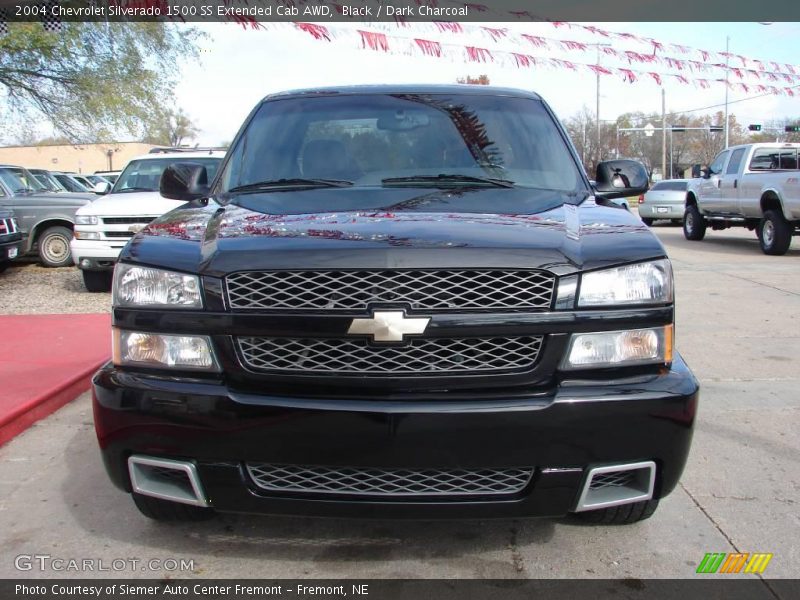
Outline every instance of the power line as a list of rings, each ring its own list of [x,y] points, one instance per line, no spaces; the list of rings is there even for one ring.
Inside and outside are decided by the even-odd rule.
[[[679,111],[671,111],[671,114],[682,114],[717,108],[725,106],[725,103],[712,105]],[[739,103],[767,96],[775,95],[771,92],[768,92],[757,95],[737,100],[729,101],[727,105]],[[800,85],[793,85],[784,89],[795,89],[800,88]]]

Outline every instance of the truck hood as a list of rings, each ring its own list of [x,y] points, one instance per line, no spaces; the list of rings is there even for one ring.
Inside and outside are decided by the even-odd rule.
[[[113,193],[102,196],[95,196],[95,200],[90,204],[79,210],[77,214],[83,215],[106,216],[159,216],[184,204],[184,201],[177,201],[164,198],[157,192],[132,192],[128,193]]]
[[[234,271],[263,269],[422,268],[544,268],[560,274],[666,256],[661,243],[639,219],[623,209],[597,205],[591,198],[577,206],[564,203],[565,198],[555,193],[539,212],[518,213],[441,210],[441,205],[414,204],[417,210],[351,210],[273,215],[234,204],[222,207],[212,202],[201,208],[183,207],[159,218],[131,240],[121,255],[122,260],[218,277]]]

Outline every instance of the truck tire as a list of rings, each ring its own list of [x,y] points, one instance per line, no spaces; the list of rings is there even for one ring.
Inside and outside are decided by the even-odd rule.
[[[758,228],[758,237],[762,251],[768,255],[785,255],[790,246],[792,238],[792,227],[785,219],[782,213],[777,210],[768,210],[764,214]]]
[[[652,218],[643,218],[641,219],[644,224],[649,227],[653,225],[654,219]]]
[[[132,493],[133,500],[138,510],[145,516],[156,521],[189,522],[194,522],[208,520],[215,517],[216,513],[213,509],[179,503],[160,499],[135,493]]]
[[[4,261],[0,262],[0,273],[4,273],[10,264],[10,261]]]
[[[111,271],[96,271],[82,270],[83,281],[86,289],[90,292],[111,292],[113,272]]]
[[[704,218],[700,213],[696,205],[692,204],[687,207],[684,215],[683,224],[683,230],[685,238],[692,241],[699,241],[704,238],[706,230],[706,223]]]
[[[595,524],[620,525],[625,524],[630,524],[647,519],[652,516],[658,506],[658,499],[647,500],[619,506],[576,513],[578,517],[585,521]]]
[[[70,242],[73,236],[72,231],[66,227],[60,226],[47,227],[37,239],[38,247],[38,254],[43,265],[47,267],[64,267],[72,264],[71,255]]]

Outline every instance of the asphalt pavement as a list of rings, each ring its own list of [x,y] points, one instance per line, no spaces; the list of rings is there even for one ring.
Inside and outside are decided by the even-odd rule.
[[[201,524],[163,525],[142,518],[128,497],[110,485],[102,466],[94,434],[88,393],[0,448],[0,577],[70,577],[449,578],[690,578],[706,552],[766,552],[774,555],[763,575],[765,587],[771,578],[799,577],[800,567],[800,311],[800,237],[785,257],[763,256],[753,233],[742,231],[711,232],[703,243],[684,241],[680,227],[655,226],[674,263],[677,291],[677,346],[701,382],[701,402],[692,451],[680,487],[663,501],[653,518],[632,526],[589,526],[570,519],[409,522],[341,520],[226,515]],[[127,565],[118,571],[70,571],[70,559],[93,561],[95,568]]]

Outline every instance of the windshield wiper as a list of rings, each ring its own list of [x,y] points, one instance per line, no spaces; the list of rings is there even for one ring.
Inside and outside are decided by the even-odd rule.
[[[145,191],[150,192],[159,191],[156,189],[149,188],[143,187],[129,187],[117,190],[118,194],[120,192]]]
[[[353,182],[344,180],[309,178],[283,178],[285,179],[270,180],[233,187],[226,192],[231,193],[239,193],[254,192],[278,188],[295,187],[348,187],[353,185]]]
[[[388,178],[382,180],[382,184],[387,185],[394,185],[410,183],[431,184],[441,183],[452,184],[457,184],[461,183],[474,185],[477,184],[508,188],[514,187],[514,182],[509,180],[494,178],[479,177],[459,174],[440,174],[433,176],[421,175],[404,177]]]

